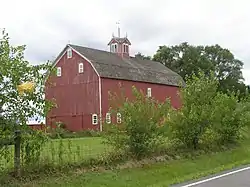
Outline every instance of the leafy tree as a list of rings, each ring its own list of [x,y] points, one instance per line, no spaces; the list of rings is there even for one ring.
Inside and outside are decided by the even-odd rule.
[[[160,46],[156,53],[153,57],[153,60],[161,62],[163,64],[179,74],[186,80],[186,76],[191,76],[194,72],[197,76],[199,71],[203,71],[207,76],[211,70],[215,73],[215,78],[219,81],[219,85],[218,90],[223,91],[223,93],[227,93],[228,90],[232,92],[233,91],[235,92],[239,90],[243,97],[246,93],[246,87],[243,81],[244,81],[242,73],[243,64],[240,60],[236,59],[232,53],[227,49],[225,49],[218,45],[206,46],[196,46],[190,45],[186,42],[179,45],[171,46]]]
[[[12,46],[9,41],[9,37],[7,33],[3,29],[2,33],[2,37],[0,39],[0,64],[1,62],[0,71],[0,136],[1,134],[0,144],[4,141],[3,137],[7,138],[13,136],[14,130],[19,129],[26,129],[23,133],[24,145],[29,140],[25,141],[25,137],[30,137],[29,141],[34,140],[34,136],[39,133],[34,132],[26,136],[24,132],[31,128],[26,128],[27,124],[28,118],[33,117],[36,115],[45,116],[48,111],[52,106],[50,101],[45,101],[44,90],[44,82],[47,71],[51,71],[52,67],[50,62],[38,65],[32,65],[24,59],[24,54],[25,46]]]
[[[151,60],[151,57],[150,56],[146,56],[144,55],[139,52],[138,53],[134,55],[136,56],[134,57],[143,59],[147,60]]]
[[[36,65],[32,65],[24,59],[24,54],[25,46],[20,46],[14,47],[10,45],[9,40],[8,34],[4,30],[2,39],[0,39],[0,60],[1,64],[0,69],[0,104],[2,112],[2,116],[6,119],[11,119],[18,120],[18,124],[22,125],[26,125],[27,119],[36,115],[45,116],[48,110],[49,102],[46,101],[44,97],[44,84],[45,76],[47,71],[52,69],[50,62],[44,64]]]

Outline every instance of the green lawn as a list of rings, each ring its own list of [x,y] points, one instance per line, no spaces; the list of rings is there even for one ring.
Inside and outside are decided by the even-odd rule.
[[[226,169],[230,169],[233,167],[241,165],[250,163],[250,140],[243,142],[241,146],[233,150],[223,152],[210,155],[206,155],[200,156],[194,159],[186,159],[171,161],[163,163],[159,163],[138,168],[118,170],[111,170],[100,172],[89,172],[87,173],[75,172],[63,174],[59,177],[45,177],[44,179],[40,180],[33,181],[21,186],[46,187],[77,187],[81,186],[92,187],[99,187],[103,186],[112,187],[126,187],[162,187],[169,186],[170,184],[182,182],[186,180],[197,178],[206,175],[214,173]]]
[[[96,158],[96,157],[101,155],[101,154],[109,152],[111,149],[107,146],[103,144],[102,143],[102,138],[98,137],[89,137],[85,138],[74,138],[70,139],[54,140],[48,143],[43,149],[42,158],[45,158],[50,160],[54,162],[59,162],[60,160],[60,153],[63,162],[77,162],[80,160],[86,159],[91,157],[92,158]]]
[[[95,158],[104,153],[110,152],[111,148],[103,144],[102,143],[102,138],[98,137],[87,137],[85,138],[80,138],[64,139],[58,140],[58,139],[47,142],[42,149],[42,151],[41,155],[37,161],[35,162],[40,165],[44,164],[46,161],[46,164],[53,164],[53,165],[69,163],[77,163],[86,159],[90,158]],[[11,158],[9,162],[8,162],[4,159],[0,159],[0,166],[3,168],[13,168],[13,146],[10,146],[11,152]]]

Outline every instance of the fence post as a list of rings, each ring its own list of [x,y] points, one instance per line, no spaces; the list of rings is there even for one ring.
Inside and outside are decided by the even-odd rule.
[[[15,146],[14,151],[14,172],[16,177],[19,177],[20,175],[20,166],[21,150],[21,134],[20,130],[16,130],[15,132],[14,145]]]

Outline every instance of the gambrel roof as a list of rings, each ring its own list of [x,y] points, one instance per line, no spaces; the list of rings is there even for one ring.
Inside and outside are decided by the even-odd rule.
[[[182,77],[159,62],[148,60],[146,60],[134,57],[126,57],[122,58],[116,54],[106,51],[99,50],[70,44],[66,46],[71,48],[89,60],[92,64],[100,76],[100,77],[116,79],[136,81],[152,83],[162,84],[174,86],[179,86],[184,83]]]

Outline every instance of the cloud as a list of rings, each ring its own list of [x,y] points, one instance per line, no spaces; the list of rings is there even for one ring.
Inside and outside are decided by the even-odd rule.
[[[178,44],[185,41],[195,45],[204,45],[217,44],[229,49],[234,53],[236,57],[244,62],[244,69],[243,73],[247,83],[250,84],[250,55],[249,51],[250,45],[249,25],[250,19],[250,1],[246,0],[191,0],[187,1],[183,0],[149,0],[145,1],[141,0],[131,1],[133,0],[119,1],[111,0],[107,1],[99,0],[86,1],[74,0],[69,1],[63,0],[58,1],[40,0],[35,1],[29,0],[10,0],[1,2],[0,21],[0,28],[6,28],[10,35],[13,44],[27,44],[26,58],[33,63],[37,63],[52,59],[59,54],[59,53],[68,42],[100,49],[108,49],[107,44],[110,39],[113,32],[118,33],[115,24],[120,19],[121,27],[121,33],[123,36],[127,32],[132,44],[131,49],[132,55],[139,51],[147,55],[153,55],[156,51],[159,45],[171,45]]]

